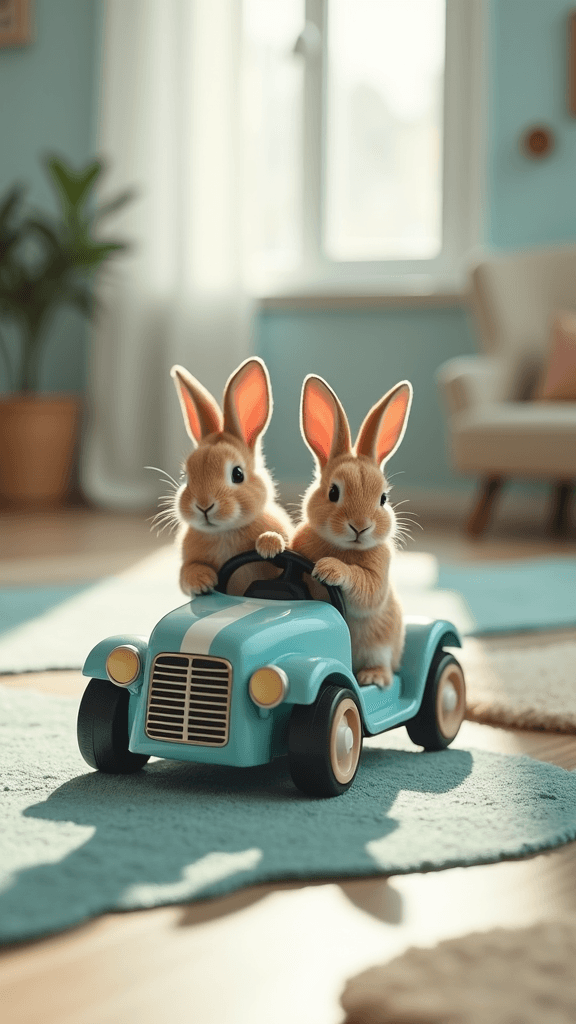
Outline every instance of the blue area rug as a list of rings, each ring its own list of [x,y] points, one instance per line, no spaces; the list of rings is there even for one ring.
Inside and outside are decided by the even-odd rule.
[[[437,584],[439,590],[457,592],[465,602],[471,614],[473,622],[466,632],[476,635],[494,633],[576,626],[576,559],[558,558],[554,559],[535,559],[464,567],[439,565]]]
[[[0,636],[44,614],[81,593],[94,584],[88,583],[30,587],[9,587],[0,590]]]
[[[576,774],[527,758],[458,749],[429,754],[401,748],[403,730],[367,745],[355,783],[345,796],[326,801],[303,797],[290,782],[285,758],[264,767],[242,770],[157,760],[132,777],[108,776],[89,770],[78,754],[74,732],[78,702],[0,686],[0,942],[14,942],[63,929],[110,910],[148,907],[218,896],[256,883],[290,879],[323,879],[425,871],[502,860],[548,849],[576,838]]]

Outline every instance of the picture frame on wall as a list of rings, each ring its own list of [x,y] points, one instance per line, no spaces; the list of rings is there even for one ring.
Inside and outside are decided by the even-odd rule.
[[[32,35],[31,18],[31,0],[0,0],[0,47],[20,46],[31,42]]]

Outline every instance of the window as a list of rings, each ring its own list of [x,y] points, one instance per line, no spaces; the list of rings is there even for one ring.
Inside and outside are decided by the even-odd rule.
[[[246,229],[247,261],[251,285],[259,289],[378,288],[402,280],[403,288],[423,286],[423,277],[437,281],[458,278],[463,255],[473,242],[472,166],[474,79],[475,0],[244,0],[243,36]]]

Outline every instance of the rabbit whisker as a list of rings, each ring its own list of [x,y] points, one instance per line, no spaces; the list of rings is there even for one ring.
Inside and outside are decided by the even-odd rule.
[[[157,526],[163,523],[167,524],[177,522],[174,516],[167,514],[165,515],[157,515],[149,520],[153,526]]]
[[[156,471],[160,473],[164,473],[166,477],[168,477],[171,483],[178,487],[179,485],[175,479],[171,475],[168,471],[167,471],[158,467],[150,466],[146,466],[143,468]]]
[[[177,518],[176,514],[176,510],[171,506],[161,509],[152,517],[154,520],[164,518]]]
[[[406,522],[400,519],[396,521],[402,529],[406,529],[408,526],[411,527],[415,526],[419,528],[423,531],[424,530],[423,526],[419,523],[411,520]]]
[[[172,515],[162,514],[162,516],[158,515],[154,516],[150,521],[151,523],[150,530],[156,530],[157,536],[160,536],[168,527],[171,534],[178,526],[178,520],[173,517]]]

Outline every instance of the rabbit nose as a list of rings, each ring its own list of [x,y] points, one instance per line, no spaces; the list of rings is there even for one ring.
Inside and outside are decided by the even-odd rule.
[[[196,506],[200,512],[201,511],[206,517],[209,511],[214,508],[214,503],[205,508],[204,508],[197,503]]]
[[[351,523],[347,523],[356,535],[357,539],[362,533],[366,532],[369,528],[370,527],[366,527],[360,530],[356,529]]]

